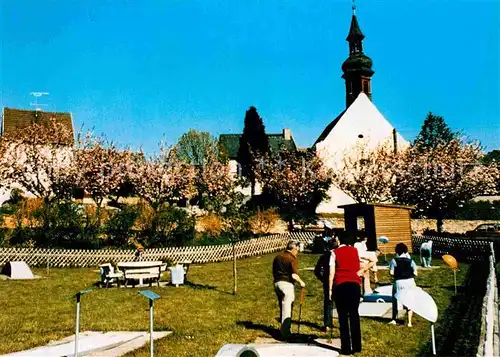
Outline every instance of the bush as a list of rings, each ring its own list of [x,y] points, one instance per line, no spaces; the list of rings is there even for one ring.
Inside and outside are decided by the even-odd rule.
[[[39,199],[29,199],[22,202],[19,209],[15,214],[16,225],[11,234],[9,241],[10,245],[17,246],[31,246],[57,248],[86,249],[102,247],[102,241],[99,237],[99,230],[96,226],[87,224],[85,210],[78,204],[68,201],[59,202],[46,205]]]
[[[33,247],[35,243],[36,232],[32,229],[28,227],[22,228],[24,227],[17,227],[12,230],[11,235],[9,239],[9,246],[29,247]]]
[[[0,208],[0,215],[11,215],[15,213],[18,207],[16,205],[8,203],[4,203]]]
[[[255,234],[260,235],[270,234],[275,227],[280,217],[275,208],[271,208],[264,211],[257,211],[257,213],[249,218],[248,222],[250,230]]]
[[[220,235],[224,229],[224,225],[223,221],[220,216],[213,213],[209,213],[205,215],[198,218],[198,226],[201,232],[205,235],[210,239],[217,239]]]
[[[189,213],[182,209],[172,206],[167,206],[166,205],[158,208],[152,220],[150,227],[142,231],[143,239],[148,247],[182,246],[192,242],[195,234],[195,219]]]
[[[132,229],[139,214],[139,210],[136,206],[128,205],[124,205],[122,209],[113,214],[106,224],[105,227],[105,231],[107,235],[107,244],[117,247],[125,247],[130,245],[129,240],[132,233]]]
[[[68,201],[56,203],[47,208],[47,220],[48,226],[45,231],[42,231],[38,238],[39,240],[37,243],[38,246],[44,246],[68,248],[75,248],[75,243],[80,246],[84,240],[81,238],[82,232],[83,219],[81,210],[78,205]]]
[[[11,205],[17,205],[24,200],[26,199],[22,190],[17,188],[13,188],[10,193],[10,197],[7,203]]]
[[[7,247],[9,244],[8,233],[8,229],[4,228],[1,228],[0,231],[0,247]]]

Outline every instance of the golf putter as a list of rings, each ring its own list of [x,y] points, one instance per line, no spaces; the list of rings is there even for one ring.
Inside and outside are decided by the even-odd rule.
[[[328,343],[332,343],[333,339],[333,306],[332,308],[332,312],[331,310],[332,316],[332,321],[330,327],[330,336],[328,340],[327,341]]]
[[[298,335],[300,332],[300,327],[301,319],[302,307],[304,300],[305,292],[305,288],[301,288],[300,290],[299,305],[299,312],[298,329]]]

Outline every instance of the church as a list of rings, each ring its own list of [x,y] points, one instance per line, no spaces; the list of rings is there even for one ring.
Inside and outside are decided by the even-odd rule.
[[[354,5],[350,28],[346,40],[349,45],[349,55],[342,65],[343,78],[345,82],[345,107],[336,118],[332,120],[320,134],[313,146],[318,156],[322,158],[327,167],[334,169],[342,165],[342,160],[345,155],[352,155],[354,147],[361,145],[373,149],[382,144],[388,144],[396,150],[406,147],[410,144],[403,138],[377,108],[372,101],[372,88],[371,79],[375,72],[372,68],[372,60],[363,51],[363,41],[365,37],[360,28],[356,13],[356,8]],[[333,184],[328,193],[330,198],[321,203],[317,208],[317,213],[344,213],[338,206],[355,203],[352,197]],[[236,155],[238,151],[240,134],[221,134],[220,140],[222,146],[229,154],[233,173],[237,170]],[[269,138],[274,140],[278,137],[285,143],[288,150],[296,148],[290,129],[284,129],[284,134],[268,134]],[[280,146],[275,144],[270,151],[277,150]],[[231,138],[233,145],[226,145]]]
[[[356,14],[356,9],[354,5],[350,28],[346,40],[349,45],[349,55],[342,65],[343,78],[345,82],[345,107],[335,119],[328,124],[313,145],[318,156],[322,158],[327,167],[334,169],[342,165],[342,160],[345,155],[352,155],[354,148],[359,145],[372,150],[381,145],[390,145],[395,151],[406,148],[409,144],[396,130],[377,108],[372,101],[372,86],[371,79],[375,72],[372,68],[373,62],[363,51],[363,41],[365,37],[360,28]],[[317,213],[344,212],[337,206],[355,203],[353,199],[343,191],[333,185],[328,192],[330,199],[321,203],[317,208]]]

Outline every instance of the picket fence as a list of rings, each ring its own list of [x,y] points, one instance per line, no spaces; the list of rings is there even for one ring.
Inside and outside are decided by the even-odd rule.
[[[92,250],[70,249],[20,248],[0,248],[0,266],[10,261],[25,261],[29,266],[76,267],[94,267],[102,263],[126,261],[154,261],[158,260],[175,262],[180,261],[190,261],[197,263],[217,262],[231,260],[233,256],[233,247],[230,243],[224,245],[176,247],[145,249],[140,256],[136,256],[137,251],[132,249],[106,249]],[[452,238],[414,235],[412,239],[412,248],[415,253],[419,252],[421,244],[429,240],[433,240],[433,256],[440,256],[444,254],[452,254],[460,261],[475,261],[487,259],[490,254],[490,242],[482,239],[460,237]],[[293,240],[307,244],[313,240],[315,232],[294,232],[293,233],[275,234],[263,237],[243,241],[236,243],[236,257],[240,258],[271,253],[284,249],[287,242]]]
[[[449,237],[423,236],[413,235],[412,240],[412,248],[414,253],[419,253],[422,243],[432,240],[432,252],[433,256],[439,257],[446,254],[451,254],[459,261],[482,261],[487,260],[491,253],[490,242],[491,244],[491,239],[486,238],[466,237]],[[494,242],[495,251],[498,251],[498,242]]]
[[[194,263],[201,263],[227,261],[233,259],[233,247],[231,243],[222,245],[160,248],[152,249],[145,249],[138,257],[135,250],[128,249],[118,250],[106,249],[94,250],[59,249],[15,248],[0,248],[0,266],[10,261],[25,261],[29,266],[74,267],[94,267],[100,264],[111,262],[130,261],[190,261]],[[292,233],[278,234],[237,242],[235,246],[237,258],[241,258],[275,252],[284,249],[289,240],[293,240],[307,244],[314,238],[315,232],[294,232]]]

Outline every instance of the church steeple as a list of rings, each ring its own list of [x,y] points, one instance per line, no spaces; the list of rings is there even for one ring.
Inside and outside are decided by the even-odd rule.
[[[372,69],[372,60],[367,56],[363,52],[362,42],[365,37],[361,31],[358,22],[356,14],[356,7],[353,2],[353,11],[349,33],[346,39],[349,44],[349,56],[342,65],[343,74],[342,78],[345,78],[346,90],[346,108],[350,106],[360,93],[363,92],[371,99],[371,76],[375,73]]]

